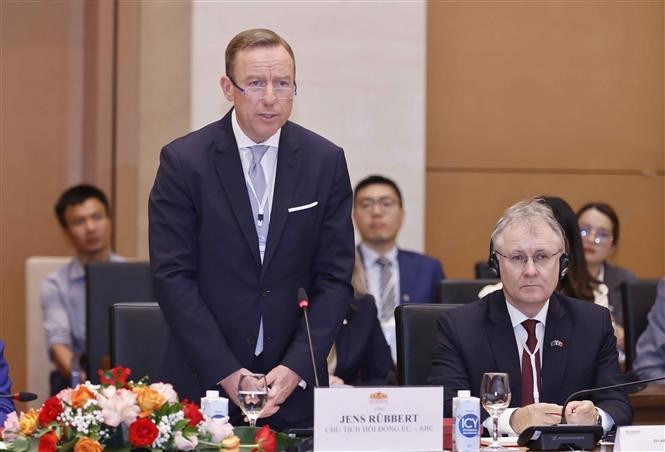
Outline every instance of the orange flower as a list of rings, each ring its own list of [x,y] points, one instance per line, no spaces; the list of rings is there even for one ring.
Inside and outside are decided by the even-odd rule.
[[[103,449],[99,442],[87,437],[82,437],[84,438],[79,439],[76,444],[74,448],[74,452],[102,452]]]
[[[236,452],[240,450],[240,439],[237,435],[232,435],[222,440],[220,446],[220,451],[225,452]]]
[[[26,435],[30,435],[34,432],[37,426],[37,422],[39,413],[36,409],[30,409],[30,411],[21,413],[19,421],[19,428],[20,432]]]
[[[151,415],[154,411],[159,409],[165,401],[165,398],[156,390],[146,386],[138,387],[133,390],[137,395],[137,402],[142,411],[138,416],[143,418]]]
[[[80,385],[71,394],[71,403],[74,408],[83,408],[87,401],[94,398],[94,394],[85,386]]]

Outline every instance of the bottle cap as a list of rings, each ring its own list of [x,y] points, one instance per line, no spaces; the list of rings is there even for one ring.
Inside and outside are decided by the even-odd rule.
[[[458,397],[471,397],[471,395],[470,390],[458,390]]]
[[[206,397],[209,398],[214,398],[219,397],[219,391],[215,390],[207,390],[206,393]]]

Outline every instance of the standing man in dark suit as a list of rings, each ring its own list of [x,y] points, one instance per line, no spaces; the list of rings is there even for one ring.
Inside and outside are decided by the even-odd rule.
[[[354,254],[351,214],[352,194],[343,149],[310,131],[288,121],[296,91],[294,54],[286,41],[270,30],[255,29],[242,32],[233,38],[226,48],[226,73],[221,79],[222,92],[235,107],[222,119],[164,146],[158,172],[150,197],[150,252],[156,295],[171,330],[164,371],[181,395],[197,400],[206,390],[220,385],[226,395],[237,404],[237,385],[242,374],[252,372],[266,373],[270,396],[261,417],[275,428],[312,426],[314,377],[302,312],[297,303],[298,287],[304,287],[310,296],[309,318],[317,370],[322,384],[327,383],[326,358],[352,299],[351,276]],[[237,423],[240,415],[234,406],[230,418]]]
[[[478,396],[483,372],[505,372],[509,374],[512,395],[510,406],[499,418],[499,432],[514,435],[533,425],[552,425],[560,422],[562,406],[568,396],[579,390],[613,384],[612,379],[620,373],[615,339],[608,308],[554,293],[559,281],[567,270],[566,244],[563,231],[550,209],[541,199],[536,198],[517,203],[508,209],[496,225],[491,237],[490,266],[497,270],[504,289],[491,293],[479,301],[445,312],[438,320],[436,349],[433,356],[430,383],[443,385],[445,390],[444,415],[451,416],[451,399],[460,389],[470,389],[473,395]],[[632,410],[626,395],[616,391],[594,393],[590,400],[572,401],[567,405],[565,415],[568,423],[584,425],[601,424],[606,431],[616,425],[631,424]]]
[[[397,236],[403,223],[404,215],[402,195],[396,183],[390,179],[376,174],[364,179],[357,184],[354,191],[354,206],[353,217],[362,240],[358,247],[366,276],[368,290],[376,300],[379,318],[386,340],[390,346],[393,359],[396,362],[396,346],[394,308],[401,303],[415,302],[420,303],[437,301],[437,288],[444,275],[441,263],[435,258],[415,252],[403,250],[397,247]]]

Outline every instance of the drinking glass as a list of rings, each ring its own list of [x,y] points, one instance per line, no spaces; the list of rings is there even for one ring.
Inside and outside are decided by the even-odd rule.
[[[265,406],[268,397],[266,377],[262,374],[245,374],[240,377],[238,388],[238,398],[241,410],[247,417],[249,421],[250,427],[255,427],[258,418]]]
[[[505,448],[501,446],[498,440],[498,422],[500,414],[510,405],[511,395],[508,373],[484,373],[480,390],[481,401],[482,407],[492,416],[493,424],[492,443],[482,450],[490,451],[505,450]]]

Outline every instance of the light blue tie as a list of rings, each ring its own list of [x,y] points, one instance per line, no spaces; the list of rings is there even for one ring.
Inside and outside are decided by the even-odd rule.
[[[382,305],[380,310],[379,317],[382,322],[388,322],[394,315],[394,311],[397,305],[396,292],[392,268],[392,263],[388,258],[381,256],[375,261],[380,267],[380,293]]]
[[[269,148],[267,145],[256,145],[250,147],[252,159],[249,172],[250,180],[259,202],[262,200],[266,187],[266,180],[264,172],[260,163],[263,157]]]
[[[251,203],[254,221],[256,228],[260,249],[265,250],[269,220],[267,203],[266,203],[261,224],[258,220],[259,218],[259,207],[263,199],[267,185],[267,183],[263,169],[260,163],[263,157],[269,148],[267,145],[255,145],[250,147],[252,160],[250,164],[249,175],[250,182],[256,196],[250,196]],[[260,323],[255,350],[256,357],[263,351],[264,339],[262,317]],[[263,262],[263,252],[261,252],[261,259]]]

